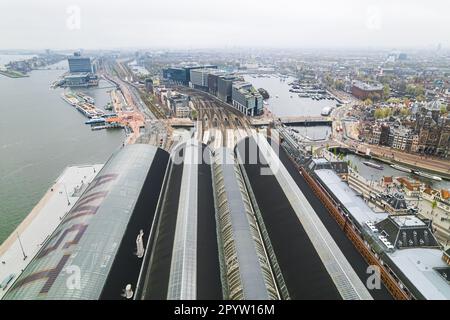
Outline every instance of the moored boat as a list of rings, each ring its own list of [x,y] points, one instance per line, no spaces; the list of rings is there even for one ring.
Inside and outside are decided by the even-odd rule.
[[[365,163],[365,165],[376,169],[381,170],[384,168],[382,167],[384,166],[380,165],[367,161],[363,162],[364,165]]]
[[[408,168],[395,164],[393,164],[389,165],[393,168],[398,170],[401,171],[409,173],[413,172],[412,171],[412,170]]]
[[[414,171],[415,174],[420,176],[423,177],[431,179],[437,181],[442,181],[442,178],[438,176],[426,173],[427,172],[418,171]]]

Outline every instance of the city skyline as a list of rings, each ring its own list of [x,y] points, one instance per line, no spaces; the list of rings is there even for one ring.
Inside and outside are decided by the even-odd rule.
[[[198,48],[232,48],[236,47],[275,48],[373,48],[377,47],[397,49],[408,47],[435,48],[439,46],[446,48],[450,47],[450,42],[446,36],[450,31],[450,27],[446,23],[446,14],[450,9],[450,4],[437,1],[360,1],[350,0],[338,3],[326,0],[312,2],[274,1],[252,1],[239,2],[234,0],[212,4],[204,0],[188,1],[173,1],[169,4],[153,1],[142,3],[135,0],[114,2],[98,1],[56,1],[45,0],[38,3],[27,0],[12,1],[7,0],[0,3],[0,10],[6,13],[0,22],[0,30],[6,30],[7,36],[3,37],[0,50],[19,49],[32,50],[49,48],[54,49],[86,48],[90,49],[149,48],[191,49]]]

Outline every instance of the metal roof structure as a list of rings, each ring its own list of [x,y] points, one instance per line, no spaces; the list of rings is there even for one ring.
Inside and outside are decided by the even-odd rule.
[[[111,157],[74,206],[65,216],[60,224],[47,240],[41,249],[7,293],[4,299],[83,299],[121,299],[121,291],[129,282],[133,287],[136,283],[141,261],[136,255],[136,237],[141,229],[147,237],[153,220],[153,214],[159,195],[169,155],[161,149],[147,145],[134,144],[124,147]]]
[[[339,248],[297,185],[263,135],[259,134],[253,137],[245,139],[238,144],[235,151],[242,166],[245,180],[250,192],[252,201],[274,271],[281,294],[284,299],[372,299],[372,297]],[[251,163],[252,158],[259,161]],[[251,153],[257,151],[257,156]]]
[[[148,246],[152,248],[144,258],[144,262],[141,273],[138,291],[138,299],[167,299],[174,300],[185,299],[189,300],[198,299],[222,299],[222,288],[220,278],[220,271],[212,181],[211,164],[211,154],[209,148],[205,145],[198,144],[196,140],[190,140],[177,146],[172,153],[164,185],[164,191],[157,210],[157,223]]]
[[[260,236],[257,224],[239,167],[235,163],[233,151],[227,148],[215,150],[213,172],[217,218],[220,229],[219,233],[222,268],[224,290],[226,299],[237,300],[260,300],[279,299],[279,297],[271,270],[269,260],[266,255],[262,240]]]

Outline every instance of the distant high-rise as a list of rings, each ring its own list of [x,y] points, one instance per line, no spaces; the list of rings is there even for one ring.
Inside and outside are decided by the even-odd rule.
[[[69,67],[69,71],[72,73],[78,73],[80,72],[85,73],[85,72],[89,73],[93,72],[91,63],[91,59],[88,57],[82,57],[79,53],[75,53],[74,56],[68,58]]]

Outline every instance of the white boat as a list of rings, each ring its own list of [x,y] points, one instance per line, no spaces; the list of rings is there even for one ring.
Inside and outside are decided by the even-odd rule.
[[[384,166],[380,165],[367,161],[366,161],[362,163],[368,166],[376,169],[381,170],[384,168],[382,167]]]
[[[413,172],[412,171],[412,170],[408,168],[395,164],[393,164],[389,165],[393,168],[398,170],[401,171],[409,173]]]
[[[324,116],[329,116],[331,113],[333,109],[333,107],[324,107],[322,110],[321,115]]]
[[[423,177],[431,179],[437,181],[442,181],[442,178],[441,177],[430,174],[420,171],[414,171],[415,174]]]

